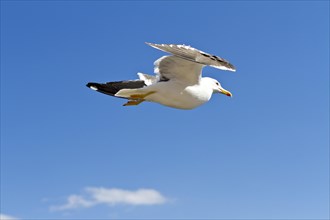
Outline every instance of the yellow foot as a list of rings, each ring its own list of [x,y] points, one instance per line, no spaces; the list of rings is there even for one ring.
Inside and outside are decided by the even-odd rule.
[[[123,105],[124,106],[134,106],[138,105],[144,101],[145,100],[129,100],[128,102]]]
[[[154,91],[150,91],[152,92],[149,92],[145,94],[134,94],[130,96],[130,100],[126,103],[125,102],[124,106],[134,106],[138,105],[144,101],[146,100],[144,98],[156,92]]]
[[[140,100],[144,100],[145,98],[146,97],[150,95],[155,93],[155,91],[150,91],[152,92],[149,92],[145,94],[135,94],[130,96],[130,98]]]

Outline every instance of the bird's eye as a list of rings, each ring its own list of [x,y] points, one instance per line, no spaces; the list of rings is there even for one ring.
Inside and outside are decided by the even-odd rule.
[[[216,85],[219,86],[219,84],[220,83],[216,82]]]

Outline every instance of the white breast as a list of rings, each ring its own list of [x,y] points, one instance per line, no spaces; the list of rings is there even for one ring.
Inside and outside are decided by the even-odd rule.
[[[210,89],[198,84],[197,85],[189,86],[183,84],[179,82],[174,81],[170,81],[158,83],[147,87],[149,91],[152,91],[154,86],[157,87],[157,92],[151,95],[146,97],[146,100],[159,103],[166,106],[183,109],[192,109],[197,107],[207,102],[211,98],[213,91]]]

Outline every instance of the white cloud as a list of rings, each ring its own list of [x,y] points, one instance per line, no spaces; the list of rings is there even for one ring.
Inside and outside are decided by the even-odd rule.
[[[67,198],[67,202],[63,205],[49,207],[52,211],[57,211],[80,208],[88,208],[96,205],[103,204],[107,205],[112,206],[120,204],[133,205],[156,205],[165,203],[167,200],[162,194],[157,191],[153,189],[139,189],[135,191],[132,191],[114,188],[92,187],[88,187],[84,189],[85,195],[71,195]]]
[[[91,194],[94,199],[100,203],[105,203],[111,205],[119,204],[142,205],[150,205],[161,204],[165,202],[166,200],[158,191],[151,189],[140,189],[136,191],[131,191],[119,189],[115,189],[97,188],[89,187],[91,188],[86,188],[86,191]]]
[[[0,213],[0,220],[19,220],[16,218],[8,215],[2,214]]]
[[[52,205],[51,210],[62,210],[73,209],[82,207],[83,208],[87,208],[92,206],[95,205],[95,201],[91,201],[85,200],[82,196],[76,195],[70,195],[67,199],[67,203],[63,205],[57,206],[53,206]]]

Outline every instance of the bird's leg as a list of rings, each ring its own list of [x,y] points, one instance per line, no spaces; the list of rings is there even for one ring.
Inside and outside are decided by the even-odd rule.
[[[155,91],[150,91],[152,92],[149,92],[145,94],[134,94],[130,96],[130,98],[140,100],[140,99],[144,100],[145,98],[146,97],[150,95],[155,93]]]
[[[133,106],[138,105],[144,101],[146,100],[143,98],[147,97],[147,96],[152,94],[156,92],[154,91],[150,91],[152,92],[149,92],[145,94],[135,94],[130,96],[130,98],[133,100],[129,100],[126,104],[125,102],[124,106]]]
[[[138,105],[144,101],[145,100],[136,101],[138,100],[129,100],[128,102],[123,105],[124,106],[134,106]]]
[[[144,101],[145,100],[129,100],[128,102],[123,105],[124,106],[133,106],[138,105]]]

